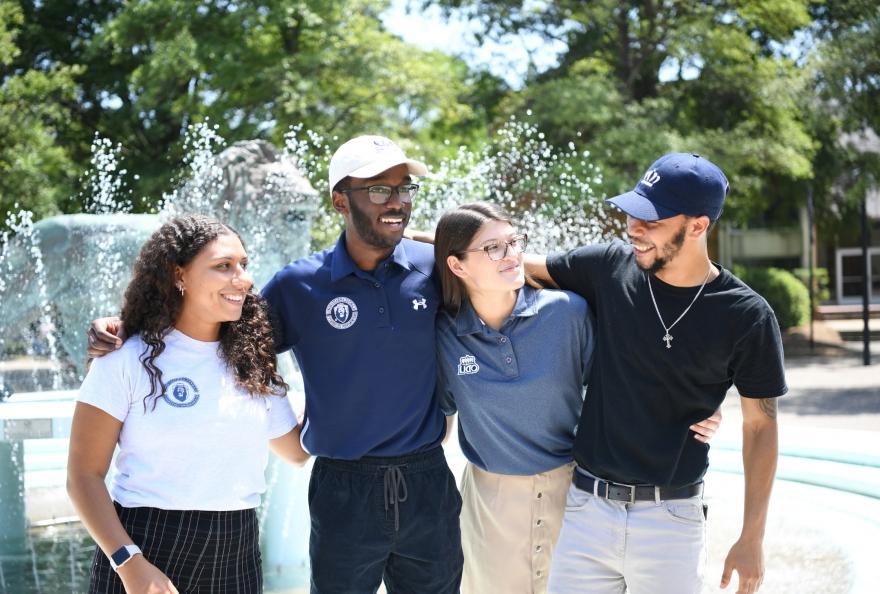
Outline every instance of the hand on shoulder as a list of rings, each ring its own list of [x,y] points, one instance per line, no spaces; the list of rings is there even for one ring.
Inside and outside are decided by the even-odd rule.
[[[115,316],[111,317],[100,318],[93,320],[87,332],[87,351],[90,358],[100,357],[120,348],[127,337],[121,319]]]

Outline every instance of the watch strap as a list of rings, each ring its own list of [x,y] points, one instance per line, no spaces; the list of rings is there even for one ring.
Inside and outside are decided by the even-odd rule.
[[[132,558],[135,554],[142,554],[141,548],[134,544],[128,544],[121,547],[108,557],[110,564],[114,571],[116,571]]]

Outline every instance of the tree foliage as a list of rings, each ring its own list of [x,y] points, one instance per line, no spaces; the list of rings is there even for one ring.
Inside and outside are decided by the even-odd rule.
[[[663,152],[674,150],[699,152],[715,160],[734,180],[728,213],[742,221],[761,217],[791,196],[779,194],[777,188],[812,176],[811,161],[817,147],[807,129],[798,100],[809,88],[809,78],[788,54],[797,33],[810,26],[809,0],[714,0],[706,3],[686,0],[566,1],[540,3],[511,0],[439,0],[448,9],[458,8],[483,21],[491,35],[529,32],[563,40],[567,48],[556,67],[529,80],[522,91],[510,97],[507,107],[511,112],[530,107],[537,123],[553,139],[576,137],[595,156],[605,174],[605,192],[614,194],[632,186],[649,163]]]
[[[183,132],[189,124],[211,120],[225,139],[265,138],[280,145],[289,126],[301,123],[331,139],[373,131],[407,139],[429,151],[442,151],[444,137],[461,144],[484,132],[485,108],[476,100],[497,94],[500,83],[491,77],[472,74],[463,62],[440,52],[426,52],[406,44],[384,27],[379,17],[386,4],[367,0],[272,0],[266,1],[102,0],[86,3],[70,0],[20,2],[22,27],[13,68],[45,76],[58,70],[73,75],[77,96],[64,105],[73,113],[69,124],[57,134],[82,172],[87,162],[94,132],[122,146],[137,209],[149,209],[170,185],[172,175],[183,159]]]
[[[818,219],[824,231],[842,242],[855,242],[858,235],[861,202],[869,191],[880,186],[880,93],[880,5],[869,0],[828,0],[814,7],[814,32],[817,48],[808,65],[814,80],[816,92],[809,100],[812,133],[820,142],[821,148],[815,160],[815,185],[817,197]]]
[[[20,69],[15,66],[21,52],[18,43],[25,21],[21,8],[12,0],[0,0],[0,229],[11,211],[17,211],[16,204],[26,206],[39,217],[57,213],[60,205],[66,199],[65,190],[75,177],[76,168],[67,148],[58,142],[59,132],[70,115],[66,106],[74,97],[74,77],[82,70],[73,66],[54,66],[41,71]]]
[[[478,18],[484,26],[477,39],[527,33],[565,43],[557,65],[541,73],[533,68],[521,89],[509,90],[497,77],[439,51],[424,51],[406,43],[380,18],[390,0],[90,0],[0,0],[0,215],[17,203],[42,215],[86,208],[83,190],[95,133],[121,148],[135,211],[151,210],[184,162],[184,132],[189,125],[209,121],[227,141],[261,137],[282,146],[291,125],[302,124],[331,146],[352,135],[374,131],[402,139],[407,148],[436,164],[455,156],[460,145],[479,153],[514,114],[536,125],[550,145],[585,154],[601,173],[598,196],[628,190],[655,156],[671,150],[696,151],[718,162],[733,181],[727,217],[742,222],[790,223],[809,186],[814,188],[820,215],[843,226],[866,190],[880,179],[878,156],[843,140],[880,127],[880,9],[874,0],[630,0],[621,3],[608,0],[409,0],[411,6],[437,5]]]

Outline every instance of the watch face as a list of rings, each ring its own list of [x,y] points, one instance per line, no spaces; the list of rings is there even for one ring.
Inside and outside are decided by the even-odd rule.
[[[118,566],[130,558],[131,554],[125,546],[123,546],[111,555],[112,560],[114,565]]]

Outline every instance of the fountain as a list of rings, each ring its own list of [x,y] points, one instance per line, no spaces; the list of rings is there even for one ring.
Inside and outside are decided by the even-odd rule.
[[[157,215],[132,214],[126,195],[120,148],[99,137],[94,141],[86,214],[57,216],[34,223],[28,212],[12,216],[0,246],[0,396],[0,446],[0,592],[51,594],[83,589],[94,544],[78,523],[64,492],[66,450],[75,392],[84,372],[84,330],[91,319],[118,311],[129,268],[141,244],[163,219],[185,212],[208,213],[238,229],[246,242],[258,288],[287,262],[336,240],[341,225],[337,217],[321,205],[327,192],[326,166],[333,148],[318,135],[293,126],[281,151],[260,140],[227,145],[210,125],[197,125],[186,134],[187,178],[163,199]],[[455,204],[482,199],[495,200],[520,217],[534,251],[544,252],[620,233],[614,219],[606,218],[592,188],[601,180],[584,152],[554,150],[534,127],[512,118],[480,152],[461,148],[440,163],[426,181],[413,210],[412,228],[431,228],[441,212]],[[297,592],[308,585],[308,515],[306,511],[307,473],[272,460],[267,471],[270,486],[260,511],[266,592]],[[296,408],[302,406],[302,384],[290,356],[280,360]]]

